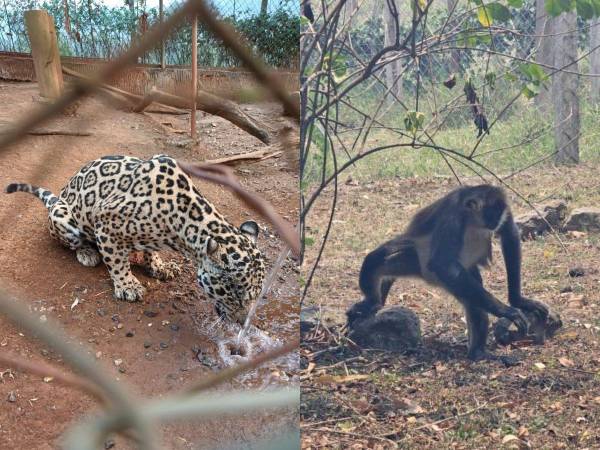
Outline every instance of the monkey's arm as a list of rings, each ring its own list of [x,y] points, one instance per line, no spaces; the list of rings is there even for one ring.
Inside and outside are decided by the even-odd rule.
[[[501,241],[501,246],[507,274],[508,292],[508,299],[510,304],[515,307],[528,311],[535,312],[541,320],[545,321],[549,312],[548,307],[541,302],[523,297],[521,291],[521,243],[518,229],[514,221],[511,213],[509,211],[504,223],[498,231]]]
[[[483,287],[476,279],[459,261],[460,252],[463,245],[463,231],[465,227],[458,219],[446,221],[436,227],[431,244],[431,255],[427,268],[434,273],[447,290],[466,306],[480,308],[498,317],[505,317],[514,322],[518,329],[526,333],[528,325],[526,318],[519,309],[502,303]]]

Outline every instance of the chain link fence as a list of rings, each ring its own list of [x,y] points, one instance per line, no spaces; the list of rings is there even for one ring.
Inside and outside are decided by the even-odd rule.
[[[47,10],[55,21],[61,56],[112,59],[137,42],[151,26],[161,22],[159,0],[140,1],[129,0],[3,0],[0,4],[0,51],[29,53],[30,49],[23,19],[24,10],[40,8]],[[208,3],[215,15],[234,26],[246,40],[252,50],[270,66],[285,69],[296,69],[298,65],[300,22],[298,2],[293,0],[216,0]],[[169,65],[191,65],[191,24],[187,22],[176,29],[161,43],[140,57],[139,62],[149,64],[160,64],[162,49],[164,45],[164,64]],[[198,63],[200,67],[228,68],[241,66],[240,61],[212,34],[200,24],[198,30]],[[182,4],[182,0],[164,0],[163,13],[164,21]]]

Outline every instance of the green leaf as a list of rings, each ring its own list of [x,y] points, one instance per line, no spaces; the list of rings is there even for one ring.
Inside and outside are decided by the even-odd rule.
[[[505,22],[511,19],[511,15],[509,9],[505,6],[499,3],[495,2],[486,6],[493,19],[501,22]]]
[[[545,5],[546,12],[552,17],[556,17],[562,13],[571,10],[575,6],[573,0],[546,0]]]
[[[478,19],[482,26],[485,27],[490,27],[492,24],[492,17],[490,11],[485,6],[482,6],[478,7]]]
[[[423,113],[415,111],[407,111],[404,118],[405,129],[414,135],[415,135],[418,130],[421,129],[424,122],[425,117]]]
[[[533,63],[529,63],[525,64],[520,64],[519,68],[521,72],[527,79],[531,81],[544,82],[548,77],[542,68],[542,67],[537,64]]]
[[[586,20],[592,19],[595,14],[594,8],[590,0],[576,0],[576,8],[578,16]]]
[[[496,80],[496,74],[493,72],[487,72],[484,78],[487,83],[490,87],[492,89],[494,89]]]
[[[507,2],[511,7],[516,8],[521,8],[523,5],[523,0],[507,0]]]
[[[527,83],[522,89],[522,93],[526,98],[530,99],[538,95],[540,91],[540,86],[534,83]]]

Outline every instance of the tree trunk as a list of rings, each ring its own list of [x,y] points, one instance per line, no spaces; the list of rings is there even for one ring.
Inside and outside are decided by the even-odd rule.
[[[452,50],[449,54],[449,65],[448,65],[450,73],[454,73],[455,74],[460,72],[460,52],[457,50]],[[448,14],[452,13],[452,17],[457,17],[456,11],[458,0],[447,0],[447,6]],[[449,26],[455,21],[450,19]]]
[[[554,61],[553,36],[546,36],[553,33],[555,23],[557,19],[549,17],[545,10],[545,0],[536,0],[536,23],[535,32],[536,36],[535,43],[535,61],[539,64],[554,66]],[[540,92],[535,99],[535,103],[542,114],[550,114],[552,110],[552,87],[553,77],[541,87]],[[548,73],[552,70],[542,66],[543,70]]]
[[[600,19],[597,18],[591,21],[590,38],[590,74],[593,74],[597,76],[591,77],[591,92],[590,92],[592,101],[596,103],[600,103]]]
[[[402,69],[402,65],[400,59],[387,64],[385,67],[385,82],[388,88],[392,88],[390,91],[400,98],[402,97],[402,78],[396,80]],[[384,29],[384,46],[386,47],[392,45],[396,42],[396,26],[394,18],[384,1],[383,3],[382,14]],[[400,2],[396,2],[397,5]]]
[[[268,11],[268,0],[261,0],[261,7],[260,11],[261,15],[266,15]]]
[[[579,136],[580,132],[579,101],[577,93],[578,83],[578,75],[559,71],[553,76],[552,95],[554,103],[555,121],[555,145],[557,153],[556,158],[556,164],[575,164],[579,162]],[[556,22],[553,27],[556,34],[553,38],[554,65],[558,68],[564,68],[569,71],[577,72],[577,48],[578,40],[576,11],[561,14],[552,21]],[[574,32],[566,33],[570,30],[575,30]]]

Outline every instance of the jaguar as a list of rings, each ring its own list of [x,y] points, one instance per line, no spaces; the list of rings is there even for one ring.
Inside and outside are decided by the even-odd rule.
[[[157,252],[164,249],[176,251],[197,263],[197,280],[209,299],[213,301],[218,315],[233,322],[244,323],[249,306],[261,292],[265,274],[265,259],[256,245],[260,227],[254,220],[246,221],[238,227],[232,225],[194,185],[191,179],[178,165],[175,159],[161,154],[145,160],[129,156],[105,156],[88,163],[75,174],[57,196],[46,189],[24,183],[11,183],[5,188],[6,193],[25,192],[38,196],[48,210],[48,226],[51,236],[76,253],[77,259],[82,265],[92,267],[104,261],[112,280],[115,298],[131,302],[141,300],[146,289],[131,272],[130,252],[142,252],[141,263],[150,275],[161,280],[170,280],[180,272],[179,266],[173,262],[163,261]]]

